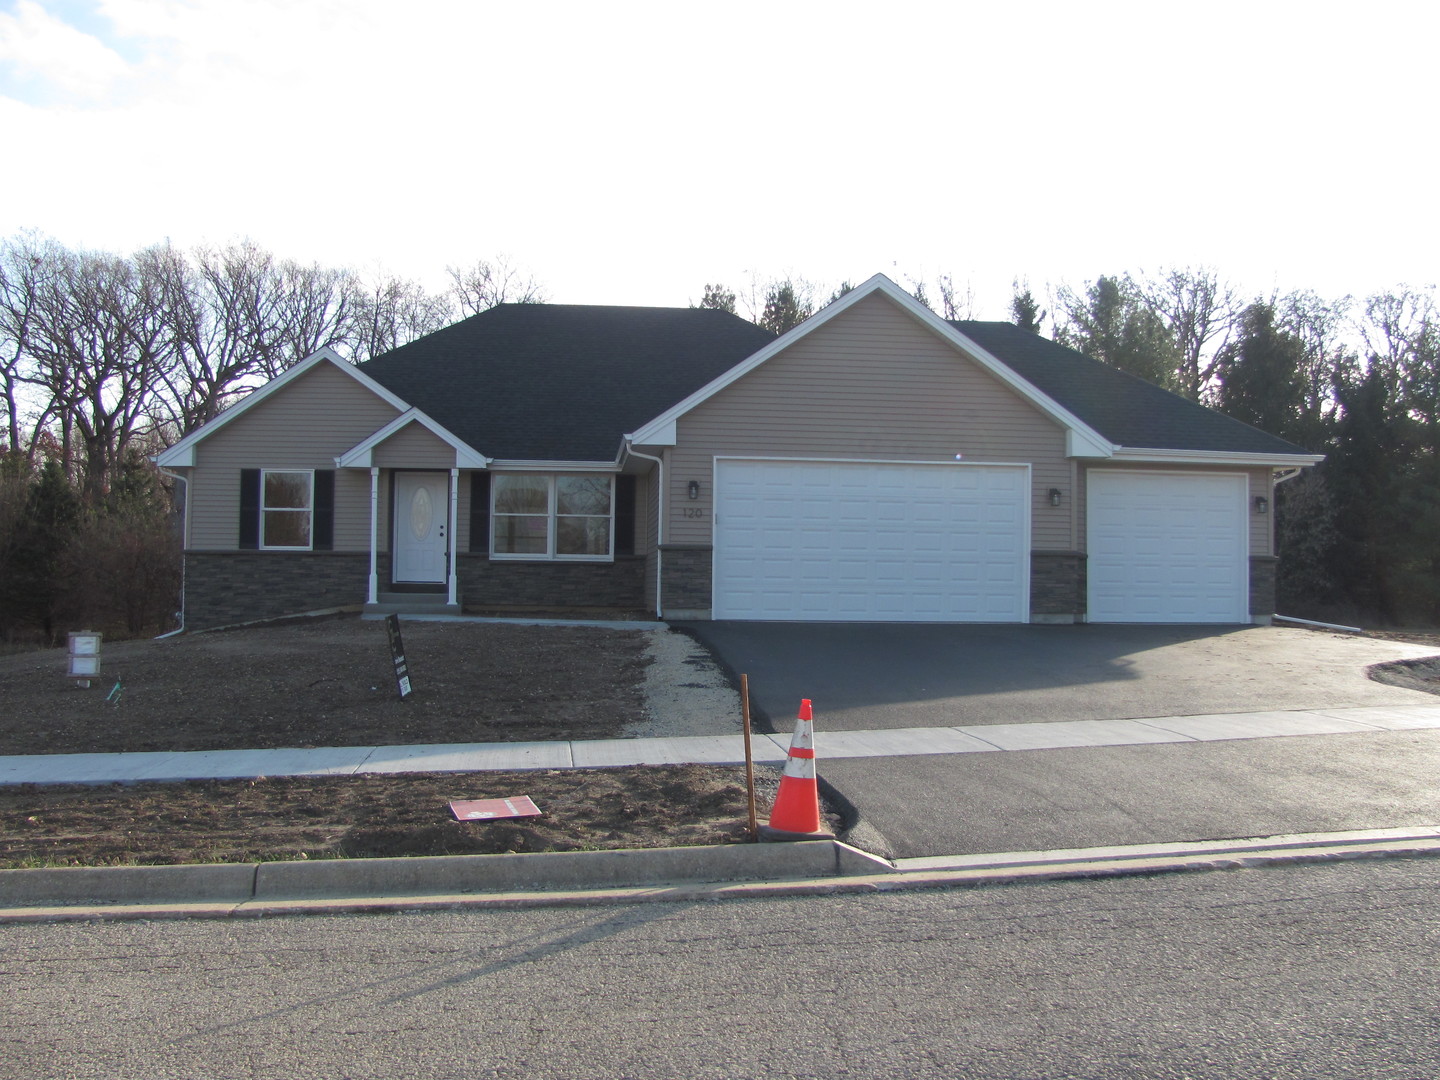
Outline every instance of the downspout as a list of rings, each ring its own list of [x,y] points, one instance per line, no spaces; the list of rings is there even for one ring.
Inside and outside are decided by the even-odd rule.
[[[636,451],[627,436],[624,443],[625,453],[655,462],[657,466],[657,521],[656,550],[655,613],[657,619],[663,619],[662,586],[662,564],[663,554],[661,548],[663,543],[665,519],[665,491],[663,458]]]
[[[154,640],[160,640],[183,633],[185,629],[185,566],[184,549],[188,541],[188,518],[189,514],[188,479],[157,464],[157,469],[161,474],[186,485],[185,509],[182,524],[182,544],[180,606],[176,613],[179,624],[177,629],[157,636]]]

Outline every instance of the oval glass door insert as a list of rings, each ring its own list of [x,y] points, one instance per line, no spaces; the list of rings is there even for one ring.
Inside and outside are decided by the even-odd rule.
[[[424,485],[416,488],[412,498],[410,510],[410,521],[412,534],[417,541],[424,541],[430,533],[433,523],[433,512],[432,501],[428,490]]]

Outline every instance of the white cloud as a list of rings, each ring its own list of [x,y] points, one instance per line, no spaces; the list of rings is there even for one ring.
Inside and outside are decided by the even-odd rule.
[[[123,58],[94,36],[87,34],[52,16],[32,0],[19,0],[12,13],[0,13],[0,65],[8,65],[20,80],[38,87],[42,98],[57,97],[63,100],[95,101],[101,99],[130,70]]]

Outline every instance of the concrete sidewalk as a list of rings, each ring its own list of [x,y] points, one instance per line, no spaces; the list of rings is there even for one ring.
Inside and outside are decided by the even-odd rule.
[[[380,773],[500,771],[694,763],[733,764],[745,760],[741,735],[517,743],[451,744],[290,749],[15,756],[0,757],[0,784],[94,783]],[[816,741],[823,774],[823,760],[1205,742],[1428,729],[1440,729],[1440,705],[1394,706],[1176,716],[1121,720],[1091,720],[856,731],[817,731]],[[777,764],[786,758],[790,735],[756,735],[752,743],[755,761]]]

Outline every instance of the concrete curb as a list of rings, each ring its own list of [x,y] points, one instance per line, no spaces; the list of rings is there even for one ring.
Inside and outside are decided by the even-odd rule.
[[[679,882],[702,884],[760,880],[808,879],[861,873],[894,872],[893,864],[839,842],[830,840],[788,844],[745,844],[702,847],[457,856],[334,860],[174,866],[76,867],[0,870],[0,918],[20,908],[71,905],[224,905],[286,903],[354,897],[393,897],[511,893],[553,894],[564,891],[651,887]]]
[[[895,865],[836,841],[695,848],[177,867],[71,868],[0,871],[0,923],[128,919],[258,917],[286,914],[331,914],[487,907],[580,906],[994,886],[1035,882],[1267,867],[1360,859],[1440,856],[1440,827],[1423,827],[1186,843],[904,860]]]

